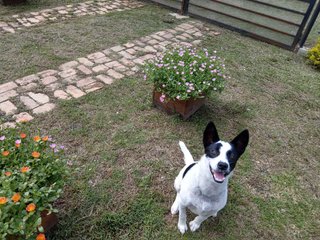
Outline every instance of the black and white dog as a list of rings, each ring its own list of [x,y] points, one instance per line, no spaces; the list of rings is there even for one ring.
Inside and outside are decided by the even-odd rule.
[[[215,126],[213,122],[209,122],[204,132],[203,141],[205,153],[198,162],[195,162],[191,154],[183,142],[179,142],[180,147],[184,155],[185,165],[176,178],[174,184],[177,194],[174,202],[171,208],[171,213],[175,214],[179,212],[178,228],[183,235],[188,229],[186,221],[186,208],[190,209],[194,214],[198,215],[194,220],[189,223],[191,231],[196,231],[204,220],[211,216],[216,217],[219,210],[223,209],[227,202],[228,186],[228,181],[239,158],[244,152],[249,142],[249,133],[247,129],[243,131],[229,143],[220,140]]]

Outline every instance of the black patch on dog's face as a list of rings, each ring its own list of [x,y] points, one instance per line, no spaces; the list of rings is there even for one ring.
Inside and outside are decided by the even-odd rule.
[[[239,155],[235,150],[233,147],[232,149],[228,151],[226,155],[230,168],[230,172],[232,172],[236,165],[238,158],[239,160]]]
[[[211,144],[205,148],[205,152],[206,156],[210,158],[214,158],[220,155],[220,149],[222,145],[221,143],[214,143],[212,144]]]

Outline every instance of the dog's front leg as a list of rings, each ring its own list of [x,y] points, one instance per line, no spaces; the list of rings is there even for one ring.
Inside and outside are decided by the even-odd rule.
[[[188,229],[188,227],[186,223],[186,207],[182,206],[181,202],[179,205],[179,214],[178,227],[181,233],[184,234]]]
[[[210,215],[204,216],[201,215],[197,216],[194,220],[189,223],[190,229],[193,232],[197,230],[200,226],[202,222],[206,220]]]

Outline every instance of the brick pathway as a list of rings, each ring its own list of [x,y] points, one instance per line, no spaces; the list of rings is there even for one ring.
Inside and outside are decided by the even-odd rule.
[[[110,12],[121,11],[141,7],[145,5],[141,2],[134,1],[128,0],[96,0],[94,1],[89,1],[81,3],[62,6],[51,9],[46,9],[36,12],[24,13],[17,15],[12,15],[8,21],[0,21],[0,34],[9,33],[14,33],[18,30],[28,27],[34,26],[50,22],[54,22],[87,15],[102,15]]]
[[[195,45],[200,43],[203,35],[202,30],[202,23],[191,21],[181,24],[174,28],[161,31],[125,44],[112,47],[99,52],[96,52],[61,65],[56,69],[50,69],[40,72],[0,85],[0,112],[5,115],[6,121],[2,126],[14,126],[16,122],[27,120],[32,120],[36,115],[49,112],[54,109],[58,100],[66,100],[74,98],[78,98],[111,84],[127,76],[130,76],[139,71],[139,67],[145,61],[154,57],[157,52],[162,51],[169,46],[177,45]]]

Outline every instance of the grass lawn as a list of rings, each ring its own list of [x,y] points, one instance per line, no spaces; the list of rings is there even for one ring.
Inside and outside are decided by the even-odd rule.
[[[207,104],[188,121],[183,121],[179,116],[168,116],[154,108],[151,103],[152,85],[144,81],[142,75],[118,81],[98,92],[92,93],[80,99],[61,102],[52,113],[38,117],[31,124],[31,128],[40,130],[53,136],[57,142],[66,146],[66,151],[72,173],[63,196],[57,203],[59,210],[59,224],[48,238],[57,240],[70,239],[221,239],[319,239],[320,165],[318,160],[319,140],[320,72],[305,64],[305,60],[295,54],[214,26],[208,25],[221,32],[219,36],[206,38],[202,46],[218,51],[226,60],[226,65],[230,76],[223,94],[209,96]],[[14,66],[10,64],[0,71],[1,79],[22,76],[52,64],[52,68],[68,60],[172,26],[161,21],[169,11],[153,6],[94,18],[88,17],[76,19],[64,23],[29,29],[18,34],[1,36],[0,42],[13,47],[6,53],[1,43],[0,58],[8,58],[11,63],[28,59],[26,67]],[[222,139],[230,140],[244,128],[249,128],[251,136],[249,148],[239,161],[230,185],[228,205],[214,219],[205,221],[199,231],[181,236],[176,226],[178,217],[172,217],[169,211],[174,198],[173,180],[183,165],[182,155],[178,147],[178,140],[183,140],[197,159],[203,154],[202,135],[205,126],[210,119],[214,121]],[[84,30],[80,27],[87,21],[97,28]],[[11,55],[23,49],[22,44],[31,48],[17,56]],[[48,53],[43,54],[41,48],[48,43]],[[40,39],[39,46],[35,48],[34,39]],[[51,36],[50,31],[60,35]],[[50,55],[58,50],[56,57]],[[14,39],[17,45],[10,45]],[[75,36],[79,30],[81,37]],[[114,34],[110,36],[109,27]],[[41,61],[44,65],[38,66]]]

